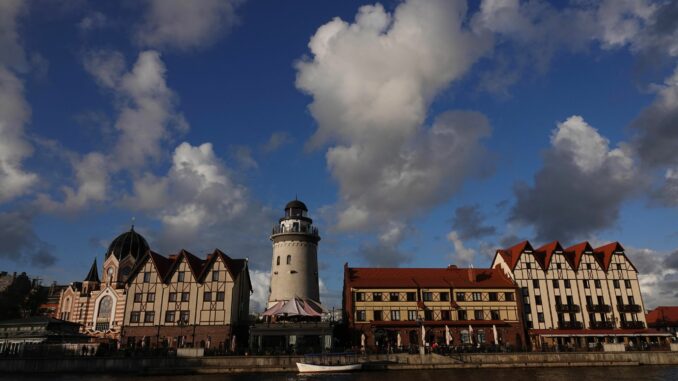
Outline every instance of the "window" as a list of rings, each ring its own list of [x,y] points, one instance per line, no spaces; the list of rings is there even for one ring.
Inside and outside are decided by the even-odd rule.
[[[165,322],[167,323],[171,323],[175,321],[175,311],[166,311],[165,318]]]
[[[425,311],[424,309],[424,320],[429,321],[434,320],[433,317],[433,312],[430,310],[426,309]]]
[[[276,265],[278,265],[279,267],[280,263],[280,256],[278,256],[276,260]]]
[[[583,287],[587,289],[589,288],[589,281],[587,280],[583,280]]]
[[[203,301],[208,302],[212,301],[212,292],[210,291],[205,291],[203,297]]]
[[[586,296],[586,302],[588,306],[592,306],[593,304],[592,296],[588,295],[590,296]]]
[[[470,344],[470,338],[468,330],[462,330],[460,334],[462,343],[465,344]]]
[[[594,280],[594,282],[595,288],[599,288],[597,289],[601,288],[601,281],[598,279]]]
[[[449,320],[450,320],[450,311],[448,310],[442,310],[441,313],[441,319],[446,321]]]
[[[635,304],[635,300],[633,296],[629,295],[628,298],[628,304],[632,305]]]
[[[478,292],[474,292],[473,291],[472,296],[473,301],[482,301],[482,293]]]
[[[565,289],[566,288],[571,288],[571,284],[569,279],[565,279],[564,282]]]
[[[415,310],[408,310],[408,320],[413,321],[415,321],[417,318],[417,311]]]
[[[544,313],[542,312],[538,312],[537,314],[538,322],[542,322],[541,323],[545,322],[544,315]]]
[[[433,299],[433,293],[431,292],[423,292],[423,301],[432,301]]]
[[[567,296],[566,297],[568,306],[569,305],[574,305],[574,303],[573,296],[569,295]]]
[[[221,302],[225,300],[225,292],[221,291],[220,291],[216,293],[216,300],[220,302]]]
[[[362,292],[356,292],[355,295],[355,300],[358,301],[364,301],[364,293]]]
[[[530,312],[531,314],[531,305],[528,303],[524,303],[524,312],[529,314]]]
[[[558,289],[559,287],[559,281],[557,279],[553,279],[552,281],[553,287],[554,289]]]
[[[389,300],[393,302],[398,301],[399,301],[399,293],[397,292],[391,292],[389,295]]]
[[[542,299],[540,295],[536,295],[535,298],[535,304],[538,305],[542,305]]]
[[[180,315],[179,320],[182,322],[187,323],[189,320],[190,315],[190,311],[180,311]]]
[[[416,293],[414,292],[408,292],[406,293],[407,301],[416,301]]]
[[[491,310],[490,312],[492,321],[493,320],[500,320],[500,314],[498,310]]]
[[[628,288],[632,288],[631,281],[632,280],[627,280],[629,279],[625,280],[624,281],[625,287]]]
[[[288,265],[292,264],[291,263],[292,258],[291,255],[288,255],[286,259],[286,264]]]
[[[458,310],[458,320],[467,320],[467,311],[465,310]]]
[[[596,314],[594,313],[589,313],[588,315],[590,323],[591,322],[596,322]]]
[[[356,320],[359,321],[365,321],[366,319],[366,311],[364,310],[357,310],[356,313]]]
[[[154,302],[155,300],[155,293],[148,293],[147,296],[146,301],[149,302]]]
[[[599,305],[601,305],[605,304],[603,296],[599,295],[598,297],[597,295],[597,300]]]
[[[382,293],[373,293],[373,301],[382,301],[382,295],[383,297]]]
[[[140,320],[140,312],[136,311],[132,311],[130,317],[130,322],[133,323],[138,323]]]
[[[143,277],[143,283],[149,283],[151,278],[151,276],[150,272],[144,272]]]
[[[457,292],[456,295],[456,300],[459,301],[465,301],[465,293],[461,292]]]
[[[400,319],[400,311],[398,310],[391,310],[391,320],[394,321],[399,321]]]
[[[619,296],[616,296],[616,301],[618,305],[624,305],[623,298],[621,295],[617,295]]]
[[[498,294],[495,292],[490,292],[489,295],[489,301],[497,301],[498,299]]]
[[[212,274],[212,281],[217,281],[219,280],[220,272],[218,271],[213,271]]]
[[[152,323],[154,322],[154,318],[155,312],[153,311],[146,311],[144,317],[144,323]]]
[[[525,263],[525,268],[527,269],[531,269],[531,263],[527,262],[529,263]]]
[[[622,270],[622,265],[620,264],[616,264],[616,269],[618,270]]]
[[[613,285],[615,289],[619,289],[620,288],[620,284],[619,280],[615,279],[613,281]]]
[[[527,327],[528,329],[532,329],[533,328],[533,324],[532,321],[527,321]]]
[[[514,301],[514,293],[512,292],[505,292],[505,300],[508,301]]]
[[[474,312],[474,316],[475,320],[484,320],[484,315],[482,310],[475,310]]]
[[[179,272],[178,273],[177,278],[178,282],[184,282],[185,276],[185,272],[181,271]]]
[[[142,302],[142,298],[143,294],[141,293],[135,293],[134,296],[134,302],[137,303]]]
[[[525,297],[529,296],[529,289],[526,287],[522,287],[521,290],[523,296]]]
[[[538,289],[540,286],[539,280],[538,279],[534,279],[532,280],[533,286],[533,288]]]
[[[441,292],[440,295],[440,300],[443,301],[449,301],[449,293],[447,292]]]
[[[383,311],[379,310],[375,310],[374,312],[373,310],[373,320],[375,321],[379,321],[383,320]]]
[[[189,293],[187,292],[182,292],[181,295],[181,301],[184,302],[190,301],[189,300]]]
[[[557,269],[560,270],[562,269],[562,265],[561,263],[557,263],[556,266]]]
[[[169,295],[169,301],[172,302],[176,302],[177,298],[177,293],[175,292],[170,292]]]
[[[586,267],[587,270],[591,270],[592,268],[591,264],[589,262],[588,264],[587,262]]]

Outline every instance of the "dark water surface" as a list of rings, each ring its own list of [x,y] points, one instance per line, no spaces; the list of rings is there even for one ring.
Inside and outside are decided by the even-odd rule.
[[[422,381],[526,381],[542,380],[555,381],[574,380],[578,381],[591,380],[625,380],[634,381],[667,380],[678,381],[678,366],[635,366],[633,367],[599,367],[577,368],[545,368],[497,369],[460,369],[409,371],[365,372],[338,374],[308,375],[300,375],[291,373],[257,374],[184,375],[170,376],[147,376],[143,377],[124,375],[54,375],[36,376],[14,375],[0,375],[0,379],[10,381],[80,381],[84,380],[103,381],[135,380],[140,381],[250,381],[258,380],[287,381],[305,380],[362,381],[380,380],[397,381],[411,380]]]

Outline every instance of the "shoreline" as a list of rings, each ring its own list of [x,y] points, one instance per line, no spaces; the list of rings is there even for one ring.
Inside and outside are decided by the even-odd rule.
[[[7,374],[102,374],[113,373],[143,375],[255,373],[297,373],[296,362],[303,361],[304,356],[226,356],[218,357],[183,358],[171,357],[116,358],[94,357],[39,358],[0,358],[0,372]],[[542,368],[575,367],[636,366],[657,365],[678,365],[678,352],[568,352],[564,353],[461,354],[450,356],[431,354],[424,355],[412,354],[368,355],[359,357],[366,371],[427,370],[465,368]]]

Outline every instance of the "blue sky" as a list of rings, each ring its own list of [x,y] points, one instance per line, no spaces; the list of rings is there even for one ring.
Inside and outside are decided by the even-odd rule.
[[[598,244],[620,240],[640,269],[647,305],[675,303],[678,280],[678,227],[674,224],[678,202],[678,34],[676,2],[654,1],[551,2],[541,1],[385,1],[378,3],[355,1],[238,1],[232,0],[111,2],[10,0],[0,6],[0,269],[26,272],[61,283],[82,279],[95,256],[101,260],[109,242],[133,223],[156,251],[168,255],[184,248],[202,257],[216,246],[234,257],[249,257],[256,290],[255,302],[265,298],[270,264],[269,230],[287,201],[297,196],[306,203],[322,234],[319,252],[325,304],[338,305],[343,262],[356,266],[444,266],[448,264],[487,266],[496,249],[528,238],[537,246],[557,238],[565,247],[586,239]]]

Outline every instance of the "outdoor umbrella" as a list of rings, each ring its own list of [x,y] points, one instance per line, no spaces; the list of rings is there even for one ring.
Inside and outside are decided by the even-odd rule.
[[[365,345],[365,335],[363,332],[361,335],[361,347],[363,347],[364,349]]]
[[[397,347],[400,348],[401,346],[401,336],[399,332],[398,331],[397,338]]]
[[[446,324],[445,327],[445,331],[446,345],[448,345],[449,346],[452,339],[452,337],[448,326]]]
[[[231,351],[234,352],[235,352],[236,348],[236,337],[235,333],[232,337],[231,344]]]
[[[471,344],[473,344],[474,340],[473,339],[473,329],[471,325],[469,323],[469,339]]]
[[[498,335],[496,327],[496,325],[493,325],[493,329],[494,341],[495,345],[498,345]]]
[[[422,324],[421,328],[421,332],[422,346],[425,346],[426,342],[425,337],[425,328]]]

